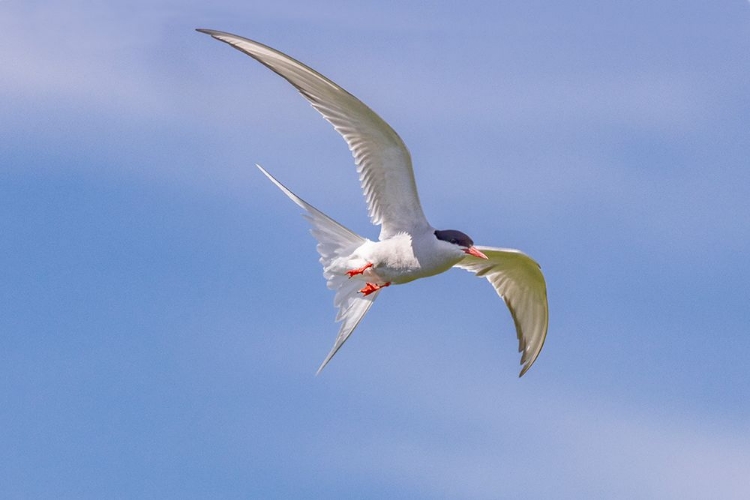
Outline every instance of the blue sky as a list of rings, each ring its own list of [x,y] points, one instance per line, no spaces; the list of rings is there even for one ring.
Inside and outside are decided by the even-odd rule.
[[[0,4],[2,118],[0,138],[0,496],[7,498],[729,498],[750,498],[750,307],[750,93],[750,3],[746,1],[526,2],[119,2],[3,0]],[[199,27],[229,31],[264,42],[306,62],[362,99],[399,131],[412,152],[422,203],[433,226],[465,230],[480,244],[520,248],[540,262],[548,282],[551,317],[547,343],[535,366],[520,380],[512,319],[487,283],[460,271],[386,290],[350,340],[320,376],[313,375],[335,339],[334,311],[305,222],[296,208],[252,166],[258,162],[315,206],[366,237],[375,238],[344,141],[286,83],[246,56],[193,30]]]

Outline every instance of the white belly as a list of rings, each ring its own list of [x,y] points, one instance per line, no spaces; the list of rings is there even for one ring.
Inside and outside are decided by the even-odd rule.
[[[373,265],[362,273],[353,277],[360,280],[377,284],[391,283],[396,284],[403,284],[417,279],[435,275],[444,272],[449,269],[463,257],[461,253],[441,251],[440,246],[428,244],[415,245],[409,235],[401,234],[390,239],[379,242],[368,241],[358,248],[349,256],[336,259],[328,270],[334,274],[345,275],[347,271],[361,268],[371,263]]]

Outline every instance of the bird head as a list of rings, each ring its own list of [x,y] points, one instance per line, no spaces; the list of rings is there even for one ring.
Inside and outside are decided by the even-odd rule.
[[[487,259],[487,256],[485,255],[475,247],[472,239],[463,232],[455,230],[436,230],[434,233],[437,239],[456,246],[462,250],[465,254],[471,255],[480,258]]]

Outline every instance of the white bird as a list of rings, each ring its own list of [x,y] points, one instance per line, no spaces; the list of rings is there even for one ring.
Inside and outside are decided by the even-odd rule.
[[[298,197],[258,165],[259,169],[287,196],[307,212],[305,216],[311,224],[328,287],[336,291],[334,302],[341,326],[333,347],[318,370],[322,370],[353,332],[383,288],[439,274],[454,266],[487,278],[509,309],[516,327],[522,366],[520,377],[531,367],[541,351],[548,330],[548,311],[546,285],[539,264],[518,250],[476,246],[468,235],[456,230],[437,230],[428,223],[419,201],[410,155],[403,141],[389,125],[367,106],[340,86],[304,64],[268,46],[239,36],[214,30],[198,29],[254,58],[292,84],[343,137],[353,154],[372,223],[381,226],[379,241],[372,241],[349,230]]]

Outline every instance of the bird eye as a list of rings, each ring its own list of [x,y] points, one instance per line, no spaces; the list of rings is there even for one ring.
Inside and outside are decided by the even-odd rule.
[[[450,243],[454,244],[458,244],[458,240],[456,238],[452,238],[450,241]]]

